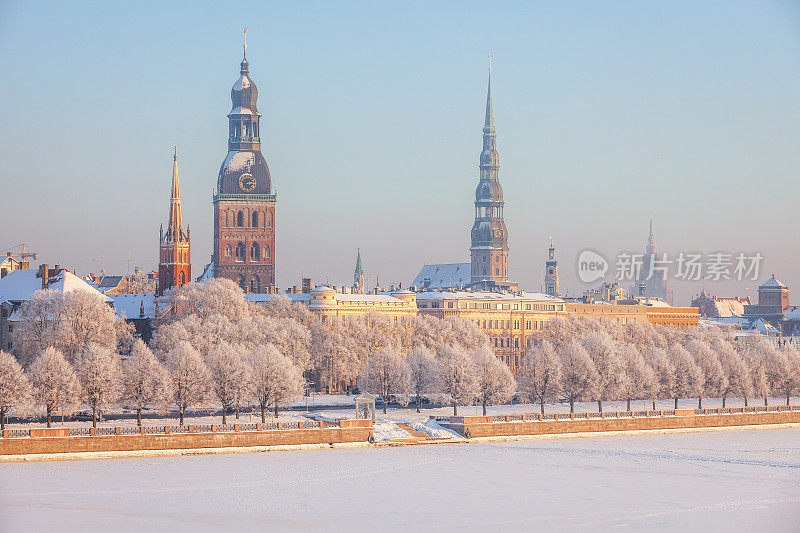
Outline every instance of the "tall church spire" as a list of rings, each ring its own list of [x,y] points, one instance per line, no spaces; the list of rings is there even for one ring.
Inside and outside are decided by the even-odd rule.
[[[170,199],[170,210],[166,232],[160,229],[159,272],[159,278],[158,295],[163,295],[165,291],[175,287],[180,287],[191,281],[190,238],[188,228],[186,232],[183,231],[177,159],[177,147],[174,147],[173,159],[172,180]]]
[[[489,72],[487,94],[485,117],[484,133],[495,133],[493,110],[491,91],[491,63],[493,56],[489,53]]]
[[[172,178],[170,205],[170,210],[168,222],[167,239],[171,239],[175,241],[180,241],[184,240],[184,234],[182,228],[181,204],[178,173],[177,158],[177,147],[174,147]]]
[[[356,265],[354,275],[354,283],[353,287],[356,293],[363,293],[365,288],[365,279],[360,252],[360,248],[358,249]]]

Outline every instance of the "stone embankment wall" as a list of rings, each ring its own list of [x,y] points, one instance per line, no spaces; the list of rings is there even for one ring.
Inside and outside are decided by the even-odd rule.
[[[93,452],[192,449],[338,443],[366,442],[372,433],[372,420],[343,420],[337,425],[300,429],[278,429],[274,430],[187,432],[168,431],[161,433],[118,434],[106,435],[68,436],[68,430],[59,428],[31,430],[31,436],[11,437],[7,430],[0,440],[0,455],[43,454]]]
[[[543,419],[536,415],[478,416],[450,417],[446,419],[438,419],[440,424],[470,438],[600,432],[708,428],[774,424],[800,423],[800,407],[769,408],[774,410],[759,412],[716,412],[723,410],[709,409],[700,412],[690,409],[682,409],[667,412],[657,411],[634,413],[606,413],[602,415],[594,413],[598,418],[587,418],[585,413],[576,413],[572,419],[569,414],[553,416]]]

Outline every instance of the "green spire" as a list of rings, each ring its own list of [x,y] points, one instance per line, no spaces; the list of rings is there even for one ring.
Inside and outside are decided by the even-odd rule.
[[[362,262],[360,254],[360,247],[358,250],[356,266],[355,271],[355,276],[359,276],[363,275],[363,271]]]

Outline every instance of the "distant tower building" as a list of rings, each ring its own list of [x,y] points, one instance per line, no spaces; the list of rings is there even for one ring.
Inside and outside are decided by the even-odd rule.
[[[160,232],[160,255],[159,264],[158,295],[162,295],[165,291],[174,287],[181,287],[191,280],[190,232],[188,226],[186,232],[183,232],[177,160],[177,148],[175,148],[173,166],[169,217],[167,230],[165,234],[162,226]]]
[[[641,296],[651,298],[659,298],[671,305],[673,304],[673,289],[668,287],[667,282],[667,270],[659,265],[661,260],[657,252],[653,230],[653,223],[650,219],[650,232],[647,245],[642,260],[642,266],[637,285],[633,287],[633,292],[637,292]]]
[[[231,91],[232,109],[228,115],[229,123],[228,153],[221,166],[216,190],[213,197],[214,215],[213,276],[234,280],[244,291],[252,293],[268,293],[275,283],[275,205],[276,197],[271,188],[271,178],[267,164],[261,152],[260,135],[260,115],[257,109],[258,92],[255,83],[249,78],[249,65],[246,59],[246,39],[243,59],[241,63],[240,74]]]
[[[360,294],[364,294],[365,284],[365,278],[360,253],[360,249],[358,249],[358,253],[354,275],[354,282],[353,286],[354,292]]]
[[[552,239],[550,245],[548,252],[548,260],[546,261],[545,280],[545,294],[556,297],[560,297],[558,265],[555,255],[555,249]]]
[[[494,123],[491,90],[491,62],[490,64],[485,116],[485,124],[483,128],[483,146],[480,158],[480,177],[475,196],[475,218],[471,233],[471,285],[488,288],[509,286],[507,269],[508,261],[508,236],[503,217],[503,192],[499,180],[499,157],[496,147],[496,133]]]

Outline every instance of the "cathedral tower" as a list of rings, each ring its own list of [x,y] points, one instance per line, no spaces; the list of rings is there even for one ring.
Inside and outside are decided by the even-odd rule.
[[[508,285],[507,265],[508,261],[507,229],[503,217],[503,192],[499,180],[499,157],[496,147],[496,135],[493,114],[491,90],[491,62],[490,64],[489,77],[483,133],[483,146],[480,158],[480,177],[475,196],[475,218],[471,233],[471,284],[489,288]]]
[[[545,294],[556,297],[560,297],[558,263],[555,253],[555,247],[551,239],[551,243],[548,252],[548,260],[546,261],[545,280]]]
[[[180,287],[191,281],[190,233],[188,226],[185,234],[183,230],[177,160],[177,148],[174,150],[173,167],[169,217],[167,230],[165,234],[162,226],[160,232],[160,253],[158,275],[158,295],[162,295],[165,291],[174,287]]]
[[[220,168],[216,190],[213,197],[214,213],[214,238],[213,259],[214,277],[230,278],[248,293],[267,293],[275,286],[275,205],[276,197],[271,188],[271,179],[267,164],[261,152],[260,133],[260,115],[257,109],[258,92],[255,83],[250,79],[245,40],[243,58],[240,67],[240,76],[231,90],[232,109],[228,115],[229,127],[228,152]]]
[[[355,269],[354,274],[354,281],[353,288],[355,293],[362,294],[365,292],[365,277],[360,254],[360,248],[358,251]]]

